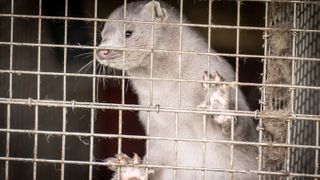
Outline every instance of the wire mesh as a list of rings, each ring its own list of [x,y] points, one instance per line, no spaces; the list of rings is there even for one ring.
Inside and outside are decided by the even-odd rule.
[[[0,153],[0,179],[20,179],[16,173],[26,169],[32,174],[23,177],[36,180],[45,177],[45,172],[49,169],[53,179],[99,179],[95,174],[95,168],[108,166],[103,160],[96,160],[97,140],[113,140],[118,154],[126,151],[126,140],[146,140],[145,161],[140,167],[155,169],[171,169],[173,179],[177,179],[180,171],[201,171],[201,179],[205,179],[209,172],[224,172],[230,174],[229,179],[236,179],[236,174],[255,174],[260,179],[277,178],[281,177],[300,179],[320,178],[318,165],[319,161],[320,80],[320,3],[315,1],[286,1],[286,8],[278,10],[279,18],[275,21],[271,20],[272,14],[269,10],[273,5],[272,1],[256,1],[264,5],[265,11],[264,27],[242,25],[242,5],[253,1],[236,1],[236,24],[232,25],[214,24],[212,18],[213,1],[208,1],[208,22],[200,24],[183,21],[184,6],[188,2],[181,0],[178,4],[180,17],[178,22],[164,22],[128,20],[126,16],[127,1],[123,0],[124,10],[122,20],[106,19],[98,16],[99,0],[93,0],[93,17],[75,17],[70,15],[71,0],[63,0],[64,9],[61,16],[44,15],[44,0],[35,1],[35,9],[33,13],[20,12],[21,1],[11,0],[0,13],[1,23],[8,27],[0,26],[0,30],[4,31],[0,38],[0,106],[2,115],[0,125],[0,145],[3,149]],[[211,57],[235,58],[235,80],[231,82],[220,82],[216,84],[225,84],[236,87],[235,108],[230,110],[209,109],[199,109],[195,107],[183,107],[181,102],[182,86],[188,83],[196,83],[201,84],[207,82],[200,79],[184,79],[181,74],[182,56],[202,55],[208,58],[208,72],[210,72],[209,61]],[[151,25],[152,49],[134,48],[126,48],[124,40],[122,47],[107,47],[111,50],[119,50],[123,52],[123,65],[126,61],[125,54],[132,52],[151,52],[151,69],[149,77],[127,76],[124,70],[118,75],[100,74],[95,71],[98,67],[95,56],[98,49],[99,23],[120,22],[126,29],[126,23],[131,23]],[[247,142],[235,140],[234,133],[234,121],[232,121],[230,138],[226,140],[212,140],[207,137],[208,115],[222,115],[236,117],[248,117],[258,119],[259,140],[255,142]],[[153,71],[154,53],[174,53],[179,55],[178,78],[155,77]],[[208,52],[184,51],[182,45],[182,33],[184,27],[207,28],[208,44]],[[158,24],[179,27],[179,46],[177,50],[155,49],[154,44],[154,28]],[[266,118],[283,119],[283,114],[286,115],[287,136],[285,142],[263,142],[263,124]],[[172,142],[175,164],[148,164],[148,151],[152,141]],[[211,51],[212,45],[211,38],[213,29],[236,30],[235,53],[220,53]],[[152,116],[158,113],[174,113],[175,137],[151,136],[149,132]],[[154,83],[167,82],[178,84],[178,106],[173,107],[156,104],[154,98]],[[234,148],[241,145],[259,148],[257,168],[249,170],[234,168]],[[240,82],[240,61],[244,58],[263,59],[263,73],[262,82]],[[150,82],[149,94],[150,104],[127,104],[126,83],[131,80]],[[208,151],[208,144],[221,144],[230,147],[230,164],[228,168],[209,167],[205,158]],[[180,143],[201,144],[202,161],[199,166],[183,166],[178,164],[178,147]],[[258,31],[264,34],[264,54],[242,53],[240,48],[242,31]],[[260,110],[238,110],[238,90],[244,87],[252,87],[261,89]],[[93,23],[93,43],[89,45],[78,45],[70,43],[71,27],[75,21]],[[179,137],[179,124],[185,114],[202,116],[202,138]],[[148,119],[144,135],[124,133],[126,111],[147,112]],[[120,80],[120,101],[116,103],[99,101],[99,79]],[[70,53],[76,50],[86,50],[93,53],[92,73],[80,73],[76,71],[77,67],[71,68]],[[275,58],[287,62],[290,67],[290,82],[282,83],[269,81],[268,66]],[[271,31],[282,31],[284,28],[291,38],[286,43],[290,44],[289,54],[273,54],[267,36]],[[287,149],[286,160],[278,168],[264,169],[263,155],[269,146]],[[100,133],[96,121],[98,112],[113,110],[118,113],[117,126],[112,133]],[[44,21],[62,21],[63,43],[56,43],[47,35],[48,30]],[[53,48],[61,49],[60,63],[54,63],[58,56],[54,54],[48,55],[47,50]],[[271,105],[273,110],[288,110],[289,114],[262,113]],[[268,91],[272,89],[286,89],[285,96],[276,95]],[[74,166],[80,166],[86,175],[70,170]],[[290,22],[293,26],[270,26],[270,21],[274,22],[273,25]],[[77,119],[83,120],[82,125],[69,127]],[[78,151],[88,157],[74,157],[72,153]],[[83,85],[78,85],[73,80],[77,78],[83,79]],[[77,87],[84,88],[76,95],[72,89]],[[51,66],[51,70],[47,70],[46,66]],[[29,34],[28,39],[23,36]],[[119,165],[117,172],[121,170]],[[27,24],[32,23],[32,27]]]
[[[294,121],[292,129],[292,142],[295,144],[301,144],[319,146],[319,140],[318,138],[319,128],[318,122],[309,121],[307,119],[299,121]],[[290,165],[293,172],[301,172],[313,174],[318,174],[318,151],[306,150],[293,150]],[[298,89],[295,93],[294,106],[296,113],[313,114],[319,114],[320,109],[319,104],[319,91],[307,90],[302,90]],[[320,66],[319,62],[297,61],[296,60],[295,65],[297,67],[294,75],[296,84],[318,86],[320,83],[318,78],[316,78],[319,74]],[[302,32],[302,33],[297,34],[295,42],[296,48],[295,56],[306,57],[320,57],[319,50],[319,34],[311,34]],[[311,28],[318,29],[320,22],[319,18],[312,18],[320,13],[320,6],[301,4],[296,7],[297,20],[295,25],[299,28]],[[294,178],[297,179],[304,179],[302,178]]]

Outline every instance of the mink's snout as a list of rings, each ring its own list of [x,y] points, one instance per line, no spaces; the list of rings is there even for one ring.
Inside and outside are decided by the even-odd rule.
[[[106,49],[99,49],[97,52],[98,58],[101,59],[107,59],[110,53],[110,51]]]

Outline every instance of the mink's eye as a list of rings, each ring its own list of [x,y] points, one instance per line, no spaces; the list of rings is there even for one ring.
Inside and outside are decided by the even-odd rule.
[[[132,36],[133,31],[127,30],[125,33],[125,37],[128,38]]]

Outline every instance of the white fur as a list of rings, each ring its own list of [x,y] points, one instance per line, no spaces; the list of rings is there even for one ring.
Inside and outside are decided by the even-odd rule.
[[[99,46],[101,48],[110,47],[117,48],[121,48],[122,46],[122,44],[121,39],[117,38],[111,38],[108,40],[102,41]],[[111,33],[110,36],[113,37],[120,37],[122,36],[121,32],[117,31],[115,31]]]
[[[156,165],[170,165],[213,168],[230,169],[230,157],[231,155],[230,146],[226,144],[212,143],[187,142],[179,141],[176,143],[177,147],[177,163],[175,164],[175,156],[174,147],[175,142],[159,140],[149,140],[148,163]],[[223,135],[221,128],[216,125],[211,121],[207,119],[206,135],[203,131],[203,115],[188,113],[175,113],[159,112],[161,113],[150,112],[150,120],[149,135],[159,137],[176,137],[176,132],[175,121],[178,116],[178,138],[185,138],[202,139],[219,140],[228,140],[230,138]],[[179,99],[179,86],[177,82],[161,81],[153,81],[153,101],[150,103],[150,81],[144,80],[132,80],[133,87],[139,98],[139,104],[144,105],[157,104],[161,107],[184,108],[196,108],[203,100],[205,96],[201,83],[181,83],[181,99]],[[150,52],[126,52],[126,62],[122,68],[122,57],[116,60],[108,61],[108,59],[97,59],[102,64],[119,69],[123,68],[129,76],[142,77],[150,77]],[[154,52],[153,71],[153,77],[160,78],[179,78],[178,70],[180,58],[179,54]],[[183,54],[181,57],[181,78],[186,79],[201,80],[204,71],[208,71],[208,65],[207,56],[203,55],[193,55]],[[175,26],[168,26],[154,25],[154,48],[166,50],[179,50],[179,27]],[[128,23],[127,28],[133,29],[133,37],[126,39],[126,47],[131,48],[140,48],[151,49],[151,25],[134,24]],[[182,34],[182,51],[207,52],[207,44],[205,40],[189,27],[183,27]],[[235,145],[233,168],[244,170],[257,170],[256,151],[249,148],[251,151],[244,152],[243,148]],[[147,13],[152,13],[152,6],[147,6],[147,1],[141,1],[141,2],[129,3],[127,7],[128,19],[137,20],[150,21],[152,16]],[[122,24],[106,23],[102,36],[103,40],[102,46],[114,44],[109,42],[120,42],[122,37],[123,29]],[[210,72],[218,71],[225,80],[232,81],[234,78],[234,73],[230,65],[224,60],[220,60],[216,57],[211,57],[210,62]],[[160,2],[161,8],[166,9],[164,14],[169,17],[156,17],[155,21],[179,22],[178,11],[162,2]],[[177,170],[177,179],[182,180],[190,180],[201,179],[201,171],[187,170]],[[166,180],[173,179],[173,170],[167,169],[155,169],[155,173],[151,179],[154,180]],[[241,121],[241,126],[249,136],[256,136],[254,124],[249,117]],[[225,179],[229,178],[230,173],[216,172],[208,172],[206,174],[206,179]],[[111,19],[123,19],[123,7],[119,7],[108,17]],[[239,90],[239,107],[243,110],[248,110],[248,106],[241,92]],[[141,111],[139,114],[139,118],[144,127],[147,128],[147,112]],[[235,179],[255,179],[257,176],[251,175],[234,174]],[[205,145],[207,151],[203,157],[203,149]],[[118,36],[113,36],[115,30]],[[234,98],[234,91],[231,97]]]

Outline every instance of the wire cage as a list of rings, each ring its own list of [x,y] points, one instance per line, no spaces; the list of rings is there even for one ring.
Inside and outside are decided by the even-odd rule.
[[[285,1],[261,0],[222,1],[210,1],[162,0],[178,10],[180,22],[167,23],[132,21],[125,19],[107,19],[105,15],[110,13],[119,6],[127,7],[131,0],[116,1],[88,0],[59,0],[55,1],[43,0],[0,0],[0,179],[111,179],[113,172],[109,170],[105,159],[121,153],[131,156],[133,152],[144,158],[142,165],[129,164],[131,166],[155,170],[160,169],[168,169],[172,174],[171,179],[179,179],[179,173],[185,171],[194,171],[199,173],[198,179],[208,179],[207,173],[227,174],[228,179],[236,179],[239,174],[248,174],[255,179],[320,179],[319,169],[320,71],[320,1],[289,0]],[[96,58],[101,40],[100,35],[104,23],[114,22],[152,25],[152,30],[157,24],[174,26],[180,29],[180,48],[172,51],[157,49],[133,49],[121,47],[109,47],[127,53],[138,51],[156,53],[174,53],[181,57],[201,55],[207,62],[213,56],[232,65],[236,79],[223,83],[236,89],[234,109],[200,109],[196,107],[168,107],[158,104],[153,98],[154,84],[158,82],[174,83],[180,87],[178,92],[174,92],[180,97],[183,84],[194,83],[201,85],[208,82],[202,79],[192,79],[156,77],[131,77],[124,71],[111,69],[100,65]],[[242,141],[235,138],[235,121],[231,121],[230,136],[225,139],[211,139],[205,135],[211,115],[231,116],[237,119],[245,117],[255,121],[255,128],[258,133],[255,141]],[[200,164],[180,165],[176,162],[179,156],[178,143],[192,143],[197,144],[204,158],[209,144],[220,144],[230,150],[230,160],[228,167],[212,167],[202,160]],[[162,141],[173,144],[175,164],[148,163],[149,150],[153,141]],[[160,113],[172,113],[175,136],[161,137],[149,133],[152,116]],[[189,52],[182,49],[182,32],[183,27],[191,27],[203,36],[208,48],[208,52]],[[179,136],[179,120],[186,115],[200,117],[204,136],[199,137],[187,137]],[[256,148],[256,168],[250,169],[236,167],[234,150],[239,146]],[[150,82],[150,88],[145,90],[149,93],[150,105],[139,104],[139,98],[129,82],[133,80]],[[238,88],[243,91],[252,110],[238,108],[239,93]],[[139,124],[138,112],[145,112],[148,117],[147,125]],[[115,172],[120,172],[122,165],[117,163]],[[183,21],[183,13],[191,22]],[[181,65],[177,71],[181,71]]]

